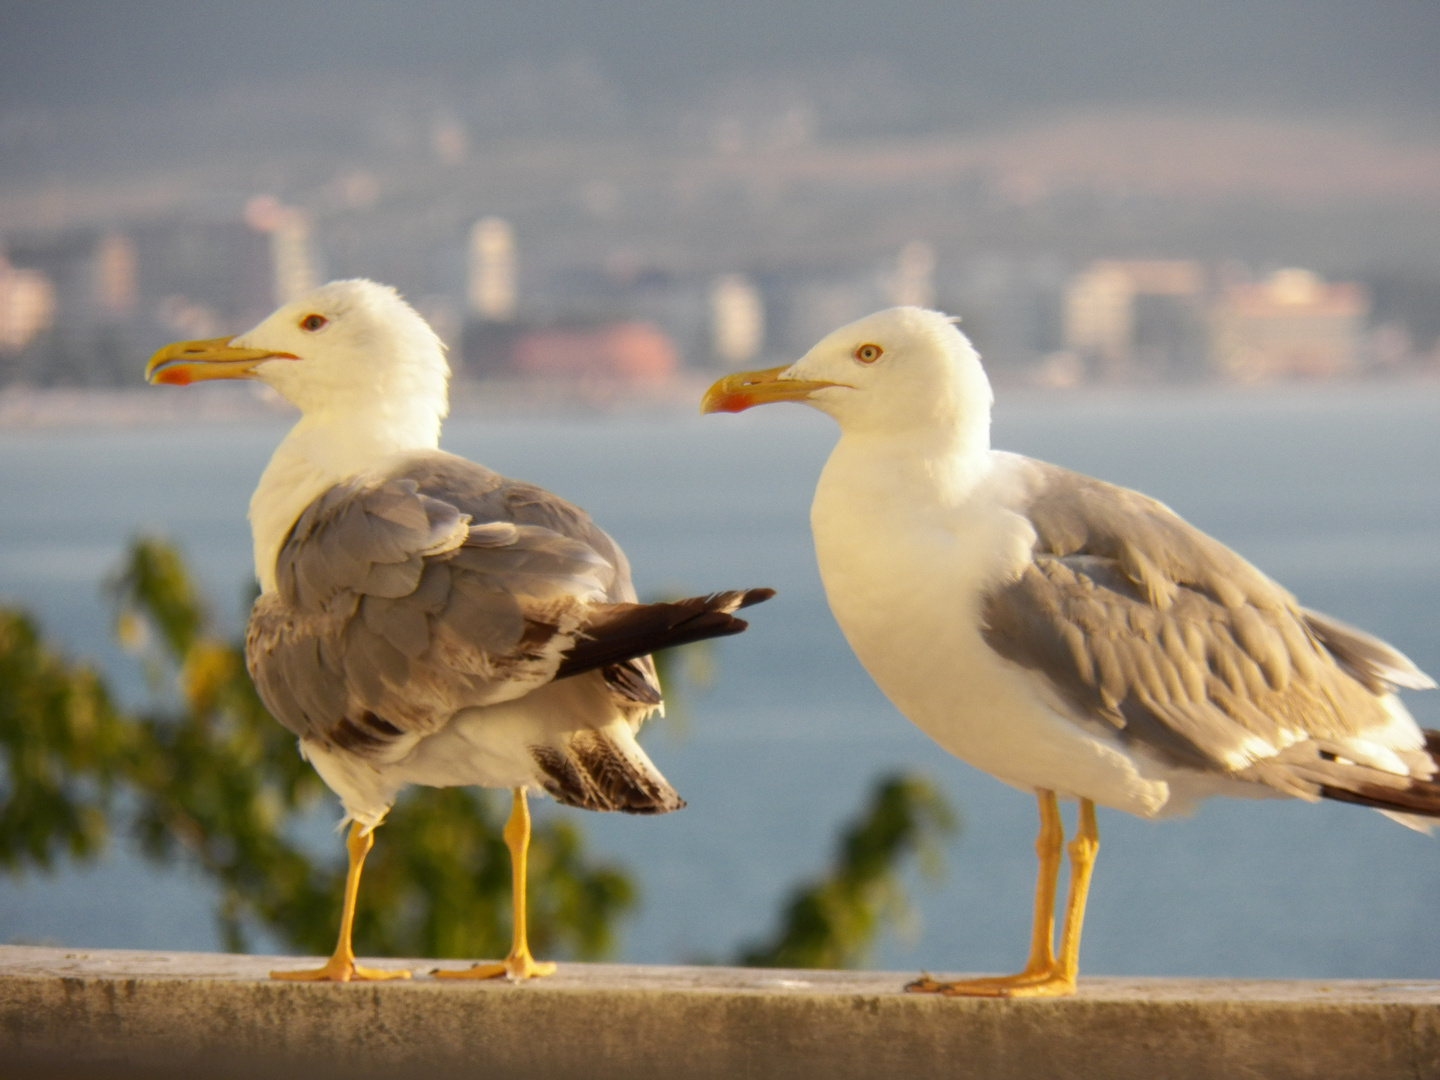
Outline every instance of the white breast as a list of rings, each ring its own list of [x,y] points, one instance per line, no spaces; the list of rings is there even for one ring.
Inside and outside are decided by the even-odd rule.
[[[998,656],[982,639],[980,604],[987,593],[1029,561],[1035,534],[1027,518],[1011,508],[1022,503],[1026,459],[994,452],[956,472],[934,464],[915,470],[905,454],[887,461],[874,445],[855,446],[842,439],[821,477],[811,512],[819,568],[832,612],[860,662],[893,704],[948,752],[1007,783],[1026,790],[1046,788],[1147,816],[1158,812],[1169,796],[1164,782],[1143,777],[1115,739],[1080,726],[1068,717],[1043,678]]]

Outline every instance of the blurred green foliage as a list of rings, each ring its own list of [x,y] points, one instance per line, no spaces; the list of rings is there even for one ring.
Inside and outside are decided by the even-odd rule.
[[[220,639],[176,549],[158,540],[140,540],[111,582],[120,641],[139,654],[153,678],[174,689],[173,704],[130,717],[117,710],[94,673],[42,644],[32,622],[23,615],[0,613],[0,749],[7,772],[0,793],[0,868],[51,867],[62,854],[81,861],[99,854],[110,828],[127,821],[149,859],[198,866],[220,891],[219,924],[227,947],[241,952],[261,926],[298,952],[326,955],[334,945],[345,872],[343,845],[336,839],[333,857],[316,857],[301,840],[327,790],[296,749],[296,738],[266,713],[245,670],[242,642]],[[510,945],[510,860],[501,833],[510,800],[481,790],[410,788],[377,834],[361,887],[354,936],[358,953],[446,958],[503,956]],[[595,862],[568,821],[538,821],[530,853],[531,941],[537,952],[598,959],[613,950],[618,919],[635,904],[635,887],[621,869]]]
[[[842,830],[833,867],[825,877],[796,889],[784,909],[780,927],[770,941],[743,948],[736,962],[748,966],[799,968],[845,968],[863,965],[885,921],[904,921],[909,913],[897,871],[908,856],[917,855],[923,870],[934,877],[939,871],[943,839],[956,831],[958,818],[940,793],[924,778],[898,774],[882,777],[874,786],[868,804],[854,821]]]
[[[111,805],[116,771],[114,763],[126,753],[132,732],[116,711],[95,673],[85,666],[69,664],[42,642],[33,620],[22,614],[0,610],[0,795],[0,869],[18,873],[29,868],[52,869],[61,854],[77,860],[95,856],[105,839],[107,809]]]
[[[343,844],[318,855],[304,839],[332,802],[316,773],[299,755],[294,737],[266,713],[245,670],[242,642],[221,638],[176,549],[161,540],[137,540],[110,584],[118,639],[139,657],[164,703],[132,716],[117,707],[97,674],[46,645],[28,615],[0,610],[0,872],[20,873],[98,857],[112,831],[130,831],[155,863],[197,867],[219,890],[218,924],[227,948],[242,952],[262,927],[295,952],[325,956],[334,944],[345,873]],[[504,956],[510,944],[510,858],[501,834],[510,799],[483,790],[410,788],[391,811],[366,862],[353,935],[357,954],[444,958]],[[954,814],[924,780],[894,775],[880,781],[860,817],[843,831],[831,875],[793,893],[774,941],[745,950],[741,963],[769,966],[852,966],[863,961],[884,923],[906,911],[898,868],[912,853],[937,866],[939,839],[954,828]],[[529,858],[530,938],[536,954],[598,959],[614,951],[616,925],[636,903],[636,887],[621,869],[595,861],[570,821],[541,818],[534,825]],[[694,649],[682,660],[662,653],[668,698],[708,682],[712,653]]]

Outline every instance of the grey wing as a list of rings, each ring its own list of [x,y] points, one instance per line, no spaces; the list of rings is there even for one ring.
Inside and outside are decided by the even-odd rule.
[[[573,645],[587,605],[607,601],[618,568],[586,542],[548,528],[495,517],[483,521],[410,476],[354,479],[323,494],[302,514],[281,549],[277,563],[277,590],[257,600],[247,636],[247,659],[261,697],[277,718],[301,735],[359,750],[435,729],[459,708],[517,698],[552,678],[565,652]]]
[[[614,569],[604,597],[611,604],[633,604],[637,599],[628,561],[618,544],[575,505],[535,485],[512,480],[458,456],[434,451],[412,455],[396,474],[417,481],[425,491],[447,500],[476,521],[503,521],[545,529],[586,545]],[[661,687],[653,660],[646,654],[605,666],[601,671],[612,692],[621,698],[643,706],[661,703]]]
[[[1288,593],[1228,549],[1145,496],[1044,465],[1028,512],[1037,534],[1033,558],[1016,579],[993,591],[984,601],[985,639],[999,654],[1042,673],[1079,717],[1097,719],[1171,764],[1244,775],[1299,794],[1314,795],[1312,764],[1352,754],[1355,739],[1392,721],[1380,697],[1396,684],[1418,685],[1428,681],[1408,660],[1379,640],[1299,608]],[[1298,763],[1303,777],[1265,768],[1281,761]]]
[[[609,602],[634,602],[635,596],[628,563],[618,545],[578,507],[538,486],[509,479],[460,457],[443,452],[429,451],[411,455],[394,472],[394,477],[413,480],[425,494],[446,501],[476,522],[503,522],[541,528],[587,546],[615,570],[605,593]]]

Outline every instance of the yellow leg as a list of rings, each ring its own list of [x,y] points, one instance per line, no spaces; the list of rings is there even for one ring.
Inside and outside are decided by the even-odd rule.
[[[1079,803],[1079,820],[1076,834],[1068,846],[1071,868],[1071,880],[1062,930],[1056,974],[1068,984],[1069,992],[1073,992],[1077,976],[1081,933],[1094,861],[1098,852],[1098,832],[1093,801],[1082,798]]]
[[[1058,957],[1052,951],[1055,895],[1063,841],[1063,831],[1053,791],[1038,791],[1041,825],[1036,845],[1040,866],[1037,882],[1030,955],[1023,973],[1012,976],[942,983],[926,975],[907,986],[906,990],[960,996],[1063,996],[1074,993],[1078,971],[1079,943],[1090,879],[1099,843],[1093,801],[1081,798],[1076,836],[1067,847],[1071,865],[1071,877]]]
[[[506,959],[500,963],[477,964],[465,971],[438,970],[434,973],[437,978],[489,979],[504,976],[516,981],[552,974],[557,968],[553,962],[538,962],[533,959],[528,946],[526,885],[528,848],[530,837],[530,818],[525,788],[514,788],[513,792],[512,811],[503,832],[512,859],[512,888],[513,922],[512,947]]]
[[[363,968],[355,965],[352,947],[352,927],[361,871],[365,857],[373,845],[373,831],[366,831],[359,822],[353,822],[347,838],[349,861],[342,911],[341,926],[335,952],[323,968],[295,971],[271,971],[271,979],[295,981],[365,981],[410,978],[409,970],[384,970]]]
[[[1053,791],[1042,790],[1037,793],[1041,823],[1035,844],[1039,867],[1037,878],[1030,951],[1023,974],[1029,976],[1047,973],[1053,965],[1054,908],[1058,875],[1064,841],[1063,826],[1059,812],[1057,800]]]

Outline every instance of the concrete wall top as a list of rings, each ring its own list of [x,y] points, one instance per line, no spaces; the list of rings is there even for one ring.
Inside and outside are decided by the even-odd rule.
[[[469,966],[455,961],[365,961],[377,967],[411,967],[417,977],[405,982],[334,984],[277,983],[266,978],[271,968],[304,966],[294,958],[0,946],[0,1076],[37,1078],[215,1076],[413,1076],[644,1078],[888,1077],[1163,1079],[1205,1077],[1440,1079],[1440,981],[1264,981],[1085,978],[1073,999],[1004,1001],[908,995],[901,990],[911,974],[688,967],[562,964],[556,976],[524,984],[449,982],[428,977],[433,968]]]

